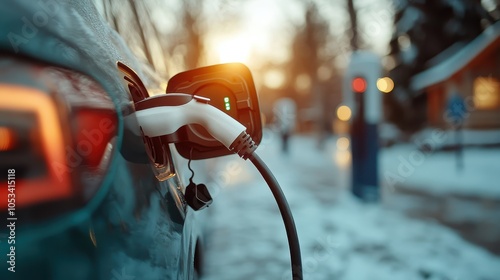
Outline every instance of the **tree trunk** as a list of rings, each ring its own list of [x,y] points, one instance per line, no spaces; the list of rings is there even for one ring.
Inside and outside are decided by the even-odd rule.
[[[354,0],[347,0],[348,11],[350,20],[351,30],[351,35],[350,42],[351,48],[354,52],[355,51],[359,49],[359,37],[358,30],[357,13],[354,6]]]
[[[139,15],[138,6],[139,1],[129,0],[129,3],[134,17],[137,25],[139,35],[142,42],[143,48],[146,58],[151,66],[155,69],[155,65],[149,47],[149,45],[146,38],[146,34],[145,26],[143,26],[142,21],[141,22]]]

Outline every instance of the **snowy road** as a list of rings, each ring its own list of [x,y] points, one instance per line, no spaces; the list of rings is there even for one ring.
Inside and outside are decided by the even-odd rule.
[[[394,279],[473,280],[500,279],[500,258],[480,248],[465,241],[454,232],[432,221],[414,220],[378,204],[365,205],[351,198],[347,188],[349,153],[336,147],[335,139],[329,140],[324,151],[317,151],[313,138],[301,136],[292,139],[290,155],[281,155],[276,137],[268,133],[257,151],[277,177],[288,200],[295,218],[301,245],[305,279],[386,280]],[[216,191],[213,205],[205,211],[207,236],[205,252],[205,280],[225,280],[292,279],[289,267],[289,252],[283,224],[271,193],[253,166],[236,158],[229,157],[209,162],[206,166],[213,174],[212,188]]]

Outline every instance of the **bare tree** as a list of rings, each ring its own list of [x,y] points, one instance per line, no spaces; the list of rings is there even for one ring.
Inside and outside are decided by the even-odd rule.
[[[187,49],[184,60],[185,68],[190,69],[200,66],[202,54],[203,54],[204,50],[201,21],[202,9],[202,3],[195,0],[190,0],[188,1],[183,1],[182,10],[182,14],[183,16],[182,21],[184,25],[185,30],[183,30],[184,35],[183,42]]]
[[[129,45],[138,47],[132,49],[140,49],[144,55],[147,62],[157,71],[161,72],[165,71],[169,72],[169,64],[166,60],[175,55],[183,57],[181,62],[176,64],[175,71],[190,69],[200,66],[205,51],[203,33],[205,31],[201,23],[203,19],[203,2],[195,0],[179,1],[180,11],[172,12],[173,7],[167,7],[156,0],[146,0],[142,1],[132,0],[125,1],[105,0],[93,0],[101,5],[103,15],[114,29],[122,36]],[[166,15],[177,17],[177,21],[181,23],[168,33],[161,31],[158,27],[161,21],[153,17],[153,13],[154,9],[164,9]],[[182,67],[178,66],[182,63]]]
[[[350,22],[350,42],[351,48],[353,51],[358,50],[360,45],[360,41],[358,29],[358,25],[357,12],[354,6],[354,0],[347,0],[347,8],[349,16]]]
[[[292,55],[290,60],[284,68],[287,73],[287,87],[286,91],[296,100],[299,105],[299,109],[314,108],[315,127],[319,134],[321,141],[331,130],[331,125],[334,109],[339,101],[340,94],[334,94],[340,92],[337,70],[334,63],[337,54],[331,43],[335,40],[330,28],[330,23],[319,11],[318,7],[315,2],[311,1],[305,6],[304,15],[304,24],[296,29],[296,33],[293,37],[291,44],[292,51]],[[309,84],[307,89],[301,88],[301,84]]]
[[[141,1],[129,0],[130,8],[132,12],[132,17],[137,28],[137,32],[140,38],[144,53],[149,64],[154,67],[154,61],[152,55],[151,56],[150,44],[146,38],[149,38],[150,34],[147,34],[148,29],[147,26],[154,25],[149,18],[143,6],[145,2]]]

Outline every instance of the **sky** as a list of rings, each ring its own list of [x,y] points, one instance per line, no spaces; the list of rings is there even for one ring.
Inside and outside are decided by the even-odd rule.
[[[208,63],[215,63],[237,61],[248,63],[257,63],[250,58],[256,57],[260,60],[267,60],[277,63],[286,61],[290,55],[288,45],[294,28],[303,24],[304,3],[297,1],[277,0],[273,1],[259,0],[235,1],[222,1],[221,12],[208,13],[214,17],[214,21],[225,13],[236,12],[240,13],[239,23],[229,27],[221,23],[222,27],[211,31],[208,37],[208,44],[210,49],[216,50],[216,54]],[[389,40],[392,32],[392,8],[388,0],[359,0],[354,2],[359,10],[359,21],[362,35],[373,50],[381,56],[387,53]],[[349,22],[344,1],[335,1],[317,0],[320,12],[330,23],[330,30],[340,38],[348,27]],[[346,40],[342,39],[331,47],[338,48],[342,52],[348,52],[348,46]],[[339,61],[340,65],[347,61]]]
[[[230,27],[224,26],[222,33],[219,28],[211,31],[208,37],[208,45],[217,52],[212,62],[216,63],[237,61],[246,63],[250,62],[251,57],[258,57],[262,60],[267,59],[277,63],[286,61],[289,57],[290,53],[287,45],[290,38],[290,32],[293,27],[293,24],[297,24],[301,9],[299,5],[295,2],[279,0],[275,1],[255,0],[246,1],[240,6],[229,6],[241,13],[241,18],[239,18],[239,23]],[[216,12],[212,16],[217,17]]]

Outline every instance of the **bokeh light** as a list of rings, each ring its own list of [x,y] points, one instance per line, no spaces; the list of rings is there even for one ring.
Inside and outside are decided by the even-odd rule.
[[[350,120],[352,113],[351,109],[347,106],[345,105],[341,105],[343,106],[338,107],[337,112],[337,117],[342,121],[346,121]]]
[[[279,70],[268,70],[264,75],[264,83],[268,88],[275,89],[281,88],[284,85],[285,81],[285,76],[283,72]]]
[[[311,84],[312,82],[310,76],[306,74],[302,74],[298,75],[295,81],[295,87],[298,92],[302,94],[308,93],[310,90]]]
[[[378,90],[384,93],[390,93],[394,88],[394,83],[392,79],[388,77],[382,77],[384,78],[379,78],[377,81],[377,86]]]
[[[346,137],[341,137],[337,139],[336,145],[338,150],[345,151],[349,149],[350,145],[350,140]]]
[[[352,82],[352,88],[354,92],[359,93],[363,93],[365,90],[366,92],[367,84],[367,83],[365,79],[360,77],[356,77]]]

